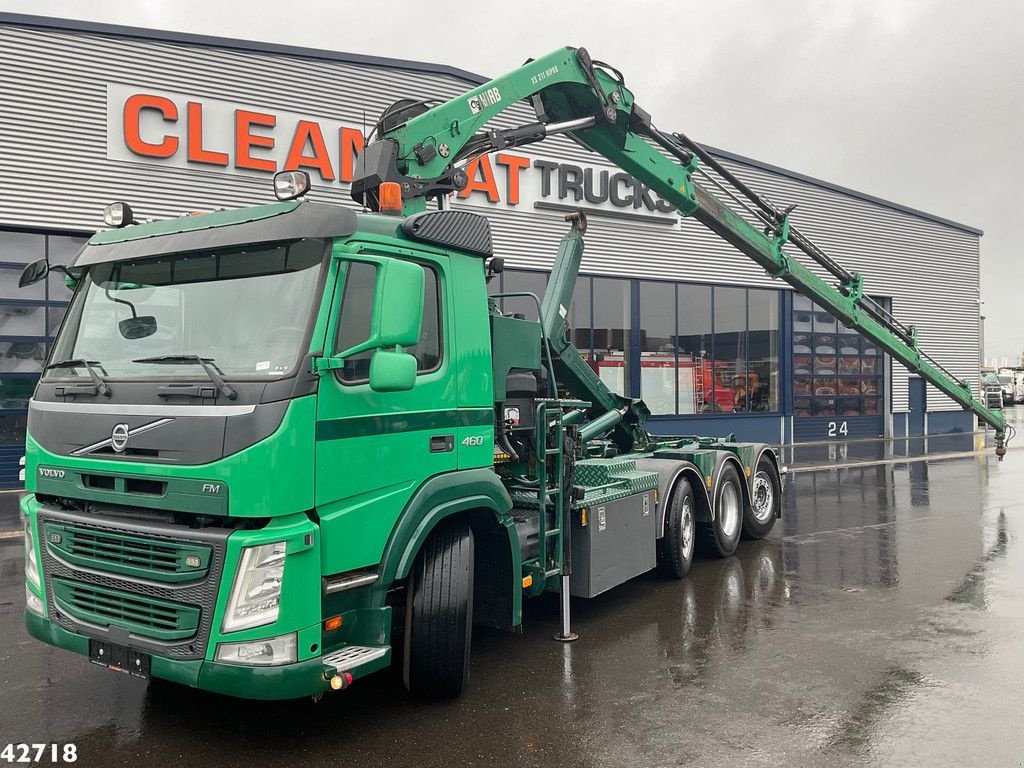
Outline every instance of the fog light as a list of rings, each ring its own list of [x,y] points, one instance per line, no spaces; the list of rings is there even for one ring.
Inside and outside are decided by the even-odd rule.
[[[275,196],[282,201],[290,200],[306,194],[310,189],[311,184],[309,174],[303,171],[283,171],[275,174],[273,181]]]
[[[41,617],[45,617],[45,609],[42,600],[31,591],[26,584],[26,607],[33,613]]]
[[[235,643],[222,643],[217,645],[216,660],[223,663],[252,666],[275,666],[297,662],[297,636],[295,632],[290,634],[261,640]]]
[[[116,202],[105,206],[103,213],[104,223],[108,226],[118,228],[124,227],[134,223],[133,212],[131,208],[127,203],[121,202]]]

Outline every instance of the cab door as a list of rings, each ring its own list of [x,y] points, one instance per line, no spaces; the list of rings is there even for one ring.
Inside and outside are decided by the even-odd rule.
[[[344,359],[340,367],[320,372],[317,413],[315,502],[320,520],[324,573],[333,574],[376,564],[399,515],[418,486],[433,475],[453,470],[457,467],[457,399],[453,363],[455,357],[447,257],[404,249],[374,247],[365,251],[345,252],[339,262],[338,281],[325,346],[325,356],[351,349],[369,338],[374,310],[389,310],[374,305],[381,300],[376,287],[378,268],[373,258],[398,258],[419,264],[424,270],[423,319],[418,344],[401,349],[417,358],[414,386],[406,391],[376,392],[369,385],[370,365],[376,350],[367,350]]]

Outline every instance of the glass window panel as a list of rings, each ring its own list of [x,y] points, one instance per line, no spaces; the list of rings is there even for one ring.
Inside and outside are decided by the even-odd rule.
[[[678,285],[678,330],[676,338],[679,364],[678,375],[678,412],[684,414],[705,412],[711,410],[712,382],[711,370],[712,290],[710,286]]]
[[[587,277],[579,277],[575,286],[572,301],[567,319],[569,331],[569,339],[577,348],[586,361],[590,362],[591,354],[591,302],[590,298],[591,280]]]
[[[55,336],[66,313],[68,308],[65,306],[51,306],[47,308],[47,336]]]
[[[839,322],[826,311],[804,297],[793,296],[793,322],[794,416],[829,416],[852,417],[860,415],[878,415],[879,409],[881,355],[875,345],[851,328]],[[755,291],[751,290],[751,369],[758,356],[753,335],[755,326]],[[812,395],[814,399],[805,399],[804,395]]]
[[[640,358],[641,396],[653,414],[674,414],[676,410],[676,392],[677,370],[675,347],[675,285],[664,283],[640,282]]]
[[[27,415],[17,414],[0,416],[0,444],[7,445],[16,445],[23,446],[25,442]],[[27,401],[28,397],[26,396],[24,405],[13,406],[19,408],[27,408]],[[10,402],[16,402],[21,399],[17,397],[12,397]],[[4,401],[0,399],[0,404]]]
[[[73,292],[66,284],[66,277],[64,273],[55,270],[48,273],[46,280],[49,300],[56,301],[70,301]]]
[[[5,341],[0,343],[0,371],[6,372],[29,373],[41,373],[45,358],[45,343],[28,341]]]
[[[29,409],[29,399],[36,387],[36,379],[34,378],[0,376],[0,409]],[[0,442],[15,442],[18,440],[8,439],[9,435],[3,433],[10,423],[0,424]],[[25,421],[19,424],[15,422],[14,426],[15,434],[19,435],[20,439],[25,440]]]
[[[503,293],[514,292],[528,292],[535,295],[542,302],[547,282],[547,274],[540,272],[530,272],[509,270],[504,273],[504,282]],[[521,315],[528,320],[535,321],[539,319],[537,304],[532,298],[522,297],[512,297],[503,300],[505,314],[516,314]]]
[[[630,285],[628,280],[605,278],[593,278],[594,348],[598,374],[609,389],[620,395],[629,396],[630,368]]]
[[[745,411],[749,386],[746,369],[747,345],[746,341],[747,319],[746,289],[715,287],[714,292],[714,389],[713,410],[722,412]]]
[[[46,336],[46,314],[44,305],[25,305],[0,303],[0,337],[19,336]]]
[[[749,309],[749,390],[747,400],[748,411],[778,411],[779,374],[779,291],[750,289],[748,293]]]
[[[0,231],[0,262],[6,262],[26,264],[45,257],[45,236],[36,234],[5,231]]]
[[[814,312],[814,331],[824,333],[835,334],[838,329],[838,321],[828,312],[815,305]]]
[[[340,353],[362,343],[368,339],[370,334],[374,301],[377,269],[375,265],[359,262],[350,262],[345,275],[341,311],[336,335],[335,352]],[[367,350],[347,357],[340,372],[342,380],[352,382],[368,379],[370,359],[374,350]]]
[[[417,357],[417,372],[425,372],[436,370],[440,364],[441,348],[441,324],[438,279],[433,269],[425,268],[424,294],[424,310],[420,338],[417,344],[402,350]]]
[[[48,239],[48,260],[53,265],[67,265],[81,249],[88,239],[87,237],[50,235]],[[70,301],[72,291],[66,286],[64,273],[57,271],[51,271],[47,277],[48,291],[48,298],[53,301]]]
[[[18,267],[0,267],[0,299],[10,299],[25,300],[36,299],[45,300],[46,282],[42,281],[20,289],[18,283],[23,269]]]

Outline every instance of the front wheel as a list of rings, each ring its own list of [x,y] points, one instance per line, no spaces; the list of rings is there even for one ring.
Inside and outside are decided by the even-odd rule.
[[[743,534],[746,539],[762,539],[771,531],[777,518],[781,502],[781,481],[775,465],[767,455],[762,455],[757,463],[751,489],[751,505],[744,510],[743,521]]]
[[[664,535],[657,542],[657,557],[658,573],[666,577],[680,579],[686,576],[691,566],[694,552],[695,532],[694,496],[690,481],[680,478],[673,491],[669,507],[666,512]]]
[[[474,544],[472,531],[465,522],[444,523],[430,535],[416,559],[408,591],[405,632],[404,683],[412,694],[432,698],[455,698],[461,694],[468,682],[472,623]]]
[[[700,526],[701,542],[705,551],[714,556],[727,557],[733,554],[737,548],[741,533],[743,512],[743,495],[739,473],[733,464],[729,463],[722,470],[715,493],[713,520]]]

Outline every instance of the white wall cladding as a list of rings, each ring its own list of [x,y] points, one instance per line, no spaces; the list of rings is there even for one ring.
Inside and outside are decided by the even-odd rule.
[[[99,228],[101,205],[117,199],[129,201],[141,217],[163,217],[189,211],[267,202],[270,194],[269,178],[108,160],[106,154],[106,85],[119,83],[361,124],[364,118],[371,123],[385,106],[404,96],[448,98],[466,89],[468,83],[455,75],[413,71],[290,54],[239,50],[97,33],[22,26],[0,23],[0,192],[0,226],[86,231]],[[979,356],[978,318],[980,239],[975,233],[734,159],[723,162],[752,186],[783,205],[798,203],[794,223],[848,269],[861,271],[869,294],[892,297],[894,312],[904,322],[918,326],[923,348],[957,375],[976,381]],[[786,287],[766,277],[754,264],[694,221],[684,221],[681,227],[593,216],[583,269],[588,273]],[[554,212],[496,207],[491,212],[495,242],[510,267],[548,268],[565,225]],[[605,167],[607,163],[561,138],[544,144],[543,156]],[[907,374],[895,365],[891,398],[894,411],[907,410]],[[350,204],[345,185],[315,186],[315,197]],[[930,389],[929,410],[957,410],[957,405]]]

